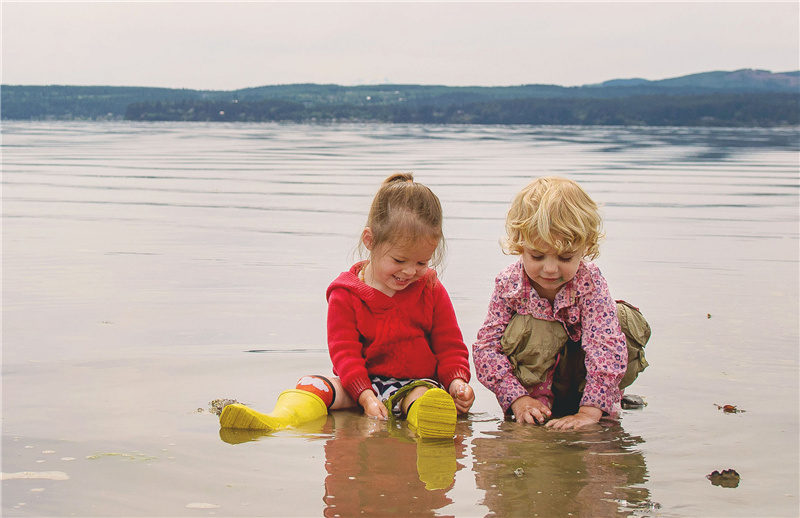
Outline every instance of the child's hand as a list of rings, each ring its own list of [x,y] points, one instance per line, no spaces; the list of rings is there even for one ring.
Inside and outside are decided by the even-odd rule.
[[[588,406],[580,406],[578,413],[553,420],[547,423],[546,426],[563,430],[575,429],[599,422],[603,412],[599,408]]]
[[[511,406],[514,415],[517,422],[536,424],[543,424],[551,415],[551,410],[545,405],[536,399],[529,396],[522,396],[514,401]]]
[[[451,382],[448,391],[454,400],[458,413],[466,415],[474,402],[475,397],[474,392],[470,385],[462,379],[458,378]]]
[[[359,395],[358,404],[363,407],[366,416],[382,419],[388,419],[388,410],[384,404],[380,401],[372,390],[365,390]]]

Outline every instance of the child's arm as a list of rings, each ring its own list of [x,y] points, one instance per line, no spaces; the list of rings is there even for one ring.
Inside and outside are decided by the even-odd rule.
[[[596,266],[592,264],[588,269],[593,287],[592,291],[581,297],[579,302],[581,325],[581,345],[585,352],[586,384],[581,402],[581,407],[592,407],[613,416],[619,413],[622,394],[619,385],[627,367],[627,345],[618,320],[615,301],[611,296],[606,281]]]
[[[327,328],[329,353],[333,366],[333,371],[340,379],[344,388],[353,400],[360,403],[360,398],[366,390],[374,395],[366,366],[366,361],[362,353],[362,345],[359,339],[360,335],[357,328],[355,311],[352,305],[348,291],[343,289],[335,289],[330,292],[328,298],[328,311]]]
[[[496,279],[495,288],[489,306],[486,319],[482,327],[478,330],[477,341],[472,345],[473,359],[477,377],[481,383],[494,393],[504,413],[511,407],[512,403],[521,397],[528,396],[528,392],[515,376],[510,362],[502,350],[501,339],[515,310],[508,306],[502,295],[506,289],[502,274]]]
[[[474,400],[474,393],[468,383],[470,379],[469,353],[460,330],[452,303],[446,290],[442,284],[437,281],[434,287],[432,301],[433,306],[431,330],[429,336],[431,349],[435,355],[437,364],[436,370],[438,379],[448,391],[454,399],[458,412],[464,414],[468,412]]]
[[[586,354],[586,383],[579,411],[575,414],[548,422],[547,426],[557,429],[572,429],[596,423],[602,418],[604,412],[613,416],[619,412],[621,396],[619,385],[627,367],[627,346],[618,321],[615,302],[611,296],[606,282],[598,268],[590,263],[586,263],[588,274],[591,278],[592,290],[580,298],[579,304],[581,316],[581,344]]]

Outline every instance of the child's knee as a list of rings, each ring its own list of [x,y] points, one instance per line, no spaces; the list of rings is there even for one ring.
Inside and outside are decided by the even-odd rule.
[[[306,391],[314,394],[320,397],[328,409],[332,406],[336,398],[336,391],[330,380],[322,376],[316,375],[305,375],[297,382],[296,389]]]

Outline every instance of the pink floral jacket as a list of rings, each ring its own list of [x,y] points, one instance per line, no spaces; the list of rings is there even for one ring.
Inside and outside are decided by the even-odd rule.
[[[562,287],[556,296],[552,305],[531,287],[521,260],[508,266],[497,277],[486,320],[478,333],[473,349],[473,359],[478,380],[495,394],[503,410],[507,411],[515,399],[529,394],[552,408],[552,368],[543,383],[528,391],[515,376],[509,360],[502,352],[501,339],[514,313],[527,314],[539,319],[562,322],[571,340],[580,342],[586,354],[587,378],[581,405],[596,407],[613,416],[619,413],[622,393],[618,386],[627,368],[627,352],[626,341],[617,317],[615,300],[611,297],[607,284],[598,267],[590,262],[582,262],[574,278]]]

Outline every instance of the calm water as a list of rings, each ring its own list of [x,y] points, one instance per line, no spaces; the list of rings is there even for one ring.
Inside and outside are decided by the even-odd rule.
[[[2,516],[388,516],[413,513],[431,516],[798,516],[799,508],[798,256],[798,195],[800,136],[797,130],[346,125],[58,123],[3,122]],[[207,404],[214,398],[234,398],[266,411],[303,373],[330,373],[325,344],[325,287],[340,271],[347,269],[373,193],[384,176],[407,169],[439,195],[445,208],[448,263],[443,273],[468,345],[482,323],[495,275],[511,261],[497,246],[510,197],[534,176],[555,174],[577,179],[604,208],[607,234],[598,262],[616,296],[640,306],[655,331],[646,351],[651,365],[628,391],[643,396],[649,405],[595,429],[561,433],[504,421],[493,396],[473,380],[477,401],[454,443],[418,444],[402,422],[374,422],[355,413],[341,412],[309,429],[263,436],[221,431]],[[712,485],[706,474],[732,468],[742,476],[736,488]],[[716,405],[729,404],[745,412],[724,414]]]

